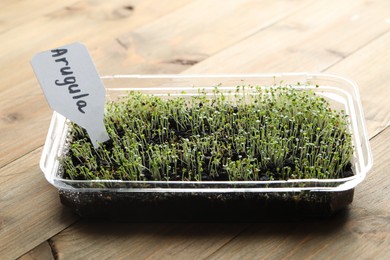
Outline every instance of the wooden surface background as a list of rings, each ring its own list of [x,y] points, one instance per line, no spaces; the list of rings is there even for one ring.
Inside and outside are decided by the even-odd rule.
[[[135,0],[75,0],[63,1],[41,0],[1,0],[0,9],[0,259],[106,259],[111,258],[146,259],[277,259],[281,258],[302,259],[390,259],[390,82],[390,1],[386,0],[257,0],[177,0],[173,1]],[[276,221],[270,220],[257,223],[147,223],[141,224],[86,221],[71,213],[60,204],[56,189],[47,182],[39,168],[38,162],[51,117],[51,112],[33,74],[29,61],[35,53],[70,43],[80,41],[87,45],[101,75],[141,73],[256,73],[279,72],[327,72],[346,76],[356,81],[359,86],[374,157],[374,166],[363,183],[357,187],[353,204],[345,212],[330,219],[316,219],[301,221]]]

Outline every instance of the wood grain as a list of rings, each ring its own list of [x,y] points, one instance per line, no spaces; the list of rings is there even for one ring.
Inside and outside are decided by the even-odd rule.
[[[200,0],[192,3],[170,14],[134,30],[129,33],[118,36],[117,41],[121,42],[121,46],[107,41],[107,49],[116,62],[110,67],[102,68],[102,74],[157,73],[178,73],[189,67],[242,40],[270,26],[274,23],[284,18],[308,5],[309,1],[304,0],[288,2],[284,1],[270,1],[266,0],[256,1],[225,1],[221,0],[215,1]],[[193,15],[195,10],[199,10],[199,15]]]
[[[44,16],[49,13],[64,7],[73,5],[77,0],[55,3],[55,1],[40,0],[30,1],[24,1],[23,6],[22,15],[21,12],[21,5],[15,4],[15,1],[11,1],[3,0],[1,4],[0,21],[2,21],[0,24],[0,34],[10,29],[29,22],[30,20],[35,18],[39,16]]]
[[[56,259],[54,258],[50,244],[46,241],[44,242],[33,249],[19,258],[17,259],[22,260],[52,260]]]
[[[77,217],[62,207],[59,201],[56,189],[47,182],[38,166],[41,149],[37,149],[2,168],[0,174],[0,255],[2,259],[13,259],[24,254],[48,239],[65,228],[78,219]]]
[[[389,70],[390,66],[390,54],[389,49],[390,35],[390,31],[380,36],[348,57],[348,59],[344,59],[326,70],[326,72],[335,73],[346,76],[356,81],[360,89],[360,93],[366,120],[367,127],[370,136],[374,136],[390,125],[390,90],[389,86],[390,78]]]
[[[387,21],[390,5],[388,1],[376,1],[368,3],[362,0],[348,0],[343,2],[348,8],[340,8],[338,1],[318,1],[314,4],[308,5],[303,9],[281,20],[269,27],[218,53],[212,57],[187,69],[184,73],[250,73],[295,72],[299,71],[320,72],[338,62],[386,32],[390,29]]]
[[[121,258],[144,259],[203,259],[227,243],[249,224],[241,224],[237,223],[228,225],[216,223],[211,224],[207,223],[200,224],[156,223],[118,223],[96,222],[81,221],[73,225],[63,232],[52,238],[53,245],[59,253],[59,258],[63,259],[88,258],[111,259]],[[96,252],[96,248],[101,249]]]
[[[164,3],[150,0],[144,1],[130,1],[121,0],[109,1],[94,0],[88,1],[69,2],[68,6],[58,6],[59,8],[42,16],[38,16],[19,26],[11,27],[4,26],[9,29],[0,34],[2,42],[0,58],[5,66],[0,67],[0,75],[7,75],[7,78],[0,78],[0,93],[9,91],[9,83],[15,89],[21,90],[18,85],[25,82],[26,78],[35,84],[32,70],[29,64],[30,60],[35,53],[78,41],[84,42],[90,49],[92,53],[97,50],[102,46],[102,40],[114,39],[116,34],[123,34],[152,21],[163,15],[168,13],[187,4],[191,0],[175,1],[171,1]],[[13,48],[15,42],[26,43],[23,48],[17,49]],[[23,96],[25,91],[13,93],[16,97]],[[30,14],[33,10],[25,10],[26,14]],[[35,28],[40,28],[38,34]]]

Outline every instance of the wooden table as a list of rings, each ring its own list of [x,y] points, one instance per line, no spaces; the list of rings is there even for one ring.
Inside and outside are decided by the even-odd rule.
[[[235,259],[323,258],[348,259],[390,259],[390,127],[390,0],[321,0],[317,1],[301,0],[288,1],[278,0],[240,1],[212,0],[187,0],[165,1],[144,0],[86,1],[79,0],[59,1],[42,0],[26,1],[2,0],[0,6],[0,94],[0,259],[53,259],[123,258],[136,259],[200,259],[204,258]],[[362,184],[357,187],[354,200],[347,211],[332,218],[294,221],[285,216],[285,221],[264,221],[256,223],[123,223],[82,220],[61,205],[58,198],[57,190],[45,180],[38,163],[51,117],[51,113],[29,63],[35,53],[70,43],[80,41],[87,45],[101,75],[144,73],[229,73],[306,72],[327,72],[346,76],[356,81],[359,86],[374,158],[374,166]]]

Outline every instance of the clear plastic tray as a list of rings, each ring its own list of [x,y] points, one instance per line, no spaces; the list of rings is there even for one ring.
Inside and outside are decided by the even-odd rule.
[[[163,95],[169,93],[173,95],[183,95],[183,91],[188,95],[196,95],[199,88],[212,91],[214,86],[219,86],[219,89],[234,89],[238,85],[247,84],[265,86],[270,86],[281,83],[291,85],[301,89],[311,89],[329,101],[333,109],[344,110],[349,115],[354,149],[354,155],[352,160],[353,176],[347,178],[331,179],[298,179],[283,181],[260,181],[236,182],[224,181],[212,182],[208,181],[200,182],[176,181],[149,181],[93,180],[85,181],[65,179],[61,177],[59,160],[64,150],[70,123],[62,116],[54,111],[40,162],[40,166],[47,180],[61,191],[65,193],[89,194],[107,192],[111,194],[124,193],[163,193],[172,195],[179,194],[214,194],[237,194],[241,193],[248,194],[263,194],[277,193],[284,194],[311,193],[316,194],[349,191],[353,190],[355,186],[363,180],[373,163],[358,88],[355,83],[342,77],[326,74],[294,73],[281,73],[279,74],[230,75],[118,75],[101,77],[107,89],[107,100],[114,100],[131,90],[136,90],[146,94]]]

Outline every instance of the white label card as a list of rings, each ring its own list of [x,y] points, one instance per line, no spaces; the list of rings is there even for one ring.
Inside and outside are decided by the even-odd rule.
[[[74,43],[54,49],[36,54],[31,61],[33,69],[48,102],[51,108],[82,127],[86,129],[95,148],[97,148],[99,143],[106,142],[109,138],[104,123],[105,88],[100,78],[86,47],[82,44],[78,43]]]

